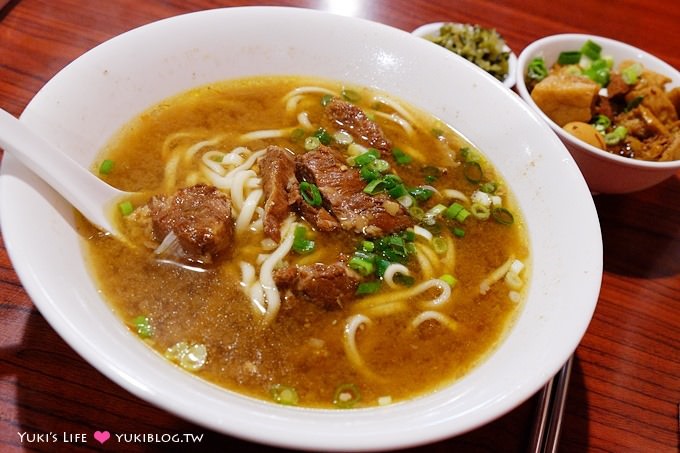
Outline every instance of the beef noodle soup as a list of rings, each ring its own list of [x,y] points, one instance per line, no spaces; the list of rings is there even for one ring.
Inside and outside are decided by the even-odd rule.
[[[290,76],[249,78],[200,87],[157,104],[126,125],[102,153],[93,170],[105,181],[124,190],[148,193],[148,198],[122,201],[116,214],[128,240],[119,240],[100,232],[80,217],[78,221],[90,267],[102,293],[131,331],[164,357],[197,376],[236,392],[279,403],[309,407],[344,408],[382,405],[426,394],[458,379],[487,356],[502,339],[520,309],[527,285],[529,258],[526,230],[509,188],[480,151],[445,123],[385,93],[332,81]]]

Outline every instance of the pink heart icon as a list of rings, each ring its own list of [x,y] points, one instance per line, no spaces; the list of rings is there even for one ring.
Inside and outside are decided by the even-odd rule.
[[[101,431],[95,431],[94,436],[94,438],[102,444],[103,444],[110,438],[111,434],[107,431],[99,432]]]

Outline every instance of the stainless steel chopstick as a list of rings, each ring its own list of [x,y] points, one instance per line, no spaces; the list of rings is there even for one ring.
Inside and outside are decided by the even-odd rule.
[[[573,360],[573,355],[567,361],[560,371],[546,384],[541,392],[532,436],[530,452],[535,453],[556,453],[558,447],[566,398]]]

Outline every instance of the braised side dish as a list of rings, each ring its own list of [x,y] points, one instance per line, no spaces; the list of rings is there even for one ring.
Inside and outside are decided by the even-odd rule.
[[[680,159],[680,88],[665,89],[672,79],[647,69],[635,61],[622,61],[616,67],[612,60],[601,53],[601,47],[590,39],[578,50],[562,52],[555,64],[548,69],[543,58],[536,58],[529,64],[526,76],[527,87],[538,107],[557,124],[578,138],[596,147],[621,156],[650,161],[668,161]]]
[[[198,88],[158,104],[129,123],[104,151],[97,167],[102,179],[125,190],[148,192],[146,199],[122,201],[117,215],[128,240],[115,240],[80,219],[87,255],[101,291],[131,330],[162,355],[200,377],[234,391],[278,403],[310,407],[345,408],[387,404],[433,391],[464,375],[498,344],[520,308],[528,276],[528,248],[522,217],[507,186],[477,149],[440,121],[382,93],[329,81],[294,77],[265,77],[226,82]]]

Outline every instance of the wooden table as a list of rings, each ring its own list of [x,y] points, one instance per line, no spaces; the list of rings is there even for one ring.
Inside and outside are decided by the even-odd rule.
[[[652,451],[656,453],[677,451],[680,385],[680,174],[651,189],[631,195],[602,195],[595,198],[604,240],[604,273],[602,289],[595,316],[575,356],[561,439],[561,451]],[[0,451],[75,451],[76,447],[63,441],[63,434],[89,433],[88,450],[163,451],[265,451],[269,448],[214,433],[156,408],[126,392],[85,362],[54,332],[31,303],[9,261],[4,245],[0,242]],[[680,2],[663,0],[639,2],[574,0],[568,3],[531,0],[325,0],[258,1],[262,5],[288,5],[322,9],[382,22],[409,31],[424,23],[438,21],[468,22],[497,28],[517,54],[537,37],[563,32],[586,32],[619,39],[645,49],[680,69]],[[0,106],[18,116],[38,90],[63,66],[92,47],[124,31],[155,20],[199,9],[254,4],[248,1],[172,0],[11,0],[0,10]],[[476,431],[412,451],[525,451],[529,443],[537,397],[532,398],[507,415]],[[157,443],[97,444],[90,435],[98,429],[118,433],[203,434],[202,442],[182,445]],[[60,442],[22,442],[19,433],[56,433]]]

